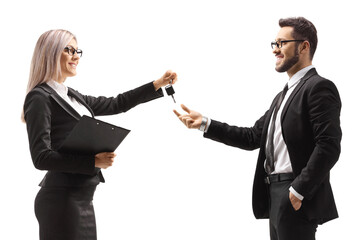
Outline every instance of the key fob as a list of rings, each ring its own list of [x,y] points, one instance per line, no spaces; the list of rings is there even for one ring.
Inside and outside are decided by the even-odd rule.
[[[166,93],[169,95],[173,95],[175,93],[174,89],[172,85],[169,85],[165,87]]]

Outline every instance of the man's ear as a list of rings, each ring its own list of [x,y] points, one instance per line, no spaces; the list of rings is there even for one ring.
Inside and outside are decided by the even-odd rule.
[[[304,52],[302,51],[306,51],[310,52],[310,45],[309,41],[304,41],[300,46],[300,53]]]

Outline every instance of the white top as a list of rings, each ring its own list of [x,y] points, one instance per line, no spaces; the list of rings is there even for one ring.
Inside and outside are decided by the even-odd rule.
[[[300,70],[289,79],[288,84],[288,90],[282,102],[275,120],[274,143],[274,154],[275,164],[274,162],[275,170],[270,174],[288,173],[292,173],[292,168],[288,151],[287,147],[283,138],[281,124],[280,119],[281,121],[281,115],[284,107],[289,97],[296,87],[300,81],[310,69],[315,67],[311,65]],[[295,195],[298,199],[303,200],[304,197],[300,194],[291,186],[289,190]],[[270,125],[269,123],[268,134],[270,129]],[[272,121],[271,117],[270,122]],[[265,167],[265,162],[264,165]]]
[[[300,70],[289,79],[288,84],[288,90],[282,102],[275,120],[274,143],[274,154],[275,164],[274,162],[275,170],[271,174],[287,173],[291,173],[292,169],[289,155],[286,144],[285,144],[282,133],[281,122],[280,122],[283,109],[289,97],[296,87],[300,81],[310,69],[315,67],[311,65]],[[268,133],[269,137],[270,124],[269,124]],[[272,116],[270,122],[272,121]],[[267,141],[268,143],[268,138]]]
[[[57,94],[63,98],[72,108],[78,112],[80,116],[86,115],[88,116],[92,116],[90,112],[85,106],[78,102],[75,98],[68,96],[68,87],[61,83],[59,83],[53,80],[50,80],[50,81],[46,83],[53,89],[57,92]]]

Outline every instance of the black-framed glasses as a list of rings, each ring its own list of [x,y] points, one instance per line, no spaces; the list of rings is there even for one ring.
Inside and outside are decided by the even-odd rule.
[[[82,56],[83,51],[79,49],[76,49],[70,46],[66,47],[63,49],[67,51],[67,52],[70,56],[74,56],[75,54],[76,53],[77,53],[79,57],[83,57]]]
[[[271,47],[273,50],[275,46],[278,48],[282,48],[283,44],[283,43],[292,42],[302,42],[306,40],[282,40],[280,41],[275,41],[271,42]]]

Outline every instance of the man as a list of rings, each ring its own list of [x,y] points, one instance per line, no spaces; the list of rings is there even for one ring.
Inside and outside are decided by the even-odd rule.
[[[210,119],[182,105],[187,114],[182,115],[174,111],[181,121],[189,128],[199,129],[205,132],[204,137],[229,145],[249,150],[260,148],[255,175],[253,189],[253,212],[257,219],[269,218],[270,228],[270,236],[272,240],[313,240],[318,225],[338,217],[337,211],[329,180],[330,170],[338,160],[340,152],[341,131],[339,118],[341,106],[340,97],[335,85],[330,81],[319,76],[312,65],[312,61],[317,45],[317,32],[313,24],[303,17],[279,19],[280,29],[275,41],[271,43],[276,59],[276,72],[287,72],[289,80],[283,91],[276,96],[268,111],[250,128],[233,126]]]

